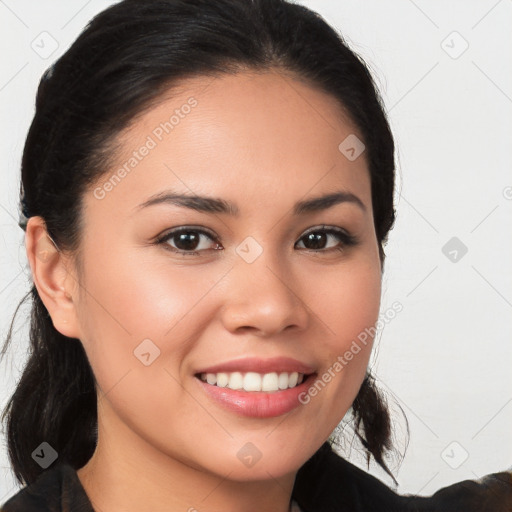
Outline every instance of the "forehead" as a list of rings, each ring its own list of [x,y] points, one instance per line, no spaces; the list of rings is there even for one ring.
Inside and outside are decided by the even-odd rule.
[[[99,181],[100,186],[108,181],[112,182],[102,206],[134,207],[147,197],[167,188],[187,193],[212,194],[234,200],[241,210],[255,202],[262,206],[318,194],[327,191],[346,189],[358,195],[370,207],[370,181],[364,152],[355,160],[349,160],[339,147],[348,138],[362,139],[358,129],[335,98],[291,76],[275,72],[241,72],[235,75],[222,75],[214,77],[198,77],[184,81],[162,96],[158,104],[137,117],[129,128],[118,137],[120,151],[116,154],[115,163]]]

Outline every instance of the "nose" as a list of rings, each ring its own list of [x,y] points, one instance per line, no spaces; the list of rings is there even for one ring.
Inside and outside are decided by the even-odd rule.
[[[255,261],[249,263],[242,258],[235,258],[234,267],[225,278],[227,282],[224,287],[224,303],[221,314],[223,323],[226,329],[234,333],[249,330],[256,336],[265,337],[274,336],[282,331],[289,330],[301,331],[307,328],[311,310],[307,303],[307,290],[301,287],[300,281],[295,271],[286,260],[272,255],[270,251],[263,251]]]

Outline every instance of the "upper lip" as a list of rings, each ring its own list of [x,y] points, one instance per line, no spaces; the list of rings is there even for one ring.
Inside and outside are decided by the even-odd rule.
[[[278,357],[266,359],[252,357],[246,358],[233,360],[217,364],[212,366],[199,369],[196,373],[209,373],[232,372],[238,371],[241,372],[254,372],[264,374],[274,372],[296,372],[304,374],[309,374],[314,373],[314,369],[308,365],[292,358],[286,357]]]

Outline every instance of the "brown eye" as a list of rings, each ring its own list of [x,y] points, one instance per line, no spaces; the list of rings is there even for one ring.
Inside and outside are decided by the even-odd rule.
[[[304,240],[305,249],[315,252],[328,252],[332,250],[341,250],[346,247],[355,245],[358,243],[355,237],[337,228],[317,228],[312,230],[302,237],[301,240]],[[337,246],[325,248],[324,246],[328,241],[330,236],[339,241]]]
[[[181,228],[168,232],[157,240],[157,243],[166,244],[169,249],[174,252],[181,253],[185,255],[190,254],[195,255],[202,251],[208,250],[208,243],[201,243],[202,236],[212,241],[214,241],[213,237],[206,231],[192,228]],[[173,245],[169,244],[171,240]],[[218,243],[215,247],[218,248]]]

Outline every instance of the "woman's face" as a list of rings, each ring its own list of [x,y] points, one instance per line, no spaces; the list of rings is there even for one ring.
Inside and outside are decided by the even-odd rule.
[[[122,147],[115,164],[85,196],[81,286],[72,292],[76,311],[76,337],[82,341],[98,384],[100,442],[137,464],[137,459],[172,460],[237,480],[267,479],[296,472],[329,436],[351,406],[364,377],[371,349],[371,337],[363,344],[358,336],[377,321],[380,300],[381,270],[372,212],[370,181],[365,154],[354,137],[363,138],[331,97],[289,77],[270,72],[188,80],[173,97],[142,115],[120,139]],[[294,386],[279,373],[316,373],[289,391],[231,391],[225,384],[237,387],[237,368],[245,385]],[[340,200],[296,211],[296,204],[340,191],[350,195]],[[214,198],[232,206],[232,212],[204,199],[179,203],[163,197],[169,194]],[[182,226],[188,233],[155,241]],[[209,369],[210,384],[202,381],[197,373]],[[352,246],[343,232],[357,239]]]

